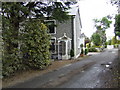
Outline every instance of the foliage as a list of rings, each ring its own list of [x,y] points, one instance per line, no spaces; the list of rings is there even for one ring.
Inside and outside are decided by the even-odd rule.
[[[115,44],[114,47],[114,48],[118,48],[119,44]]]
[[[120,44],[120,40],[117,40],[117,44]]]
[[[114,24],[115,29],[114,32],[115,30],[115,35],[118,36],[120,36],[120,14],[118,14],[117,16],[116,14],[115,21],[115,26]]]
[[[90,47],[88,51],[91,52],[97,52],[97,49],[94,47]]]
[[[21,46],[21,50],[23,54],[23,58],[25,65],[27,65],[32,69],[41,69],[49,65],[50,61],[50,55],[49,51],[50,43],[50,37],[47,32],[47,27],[43,24],[39,21],[41,20],[31,20],[25,23],[25,29],[20,30],[25,33],[22,33],[21,37],[21,41],[22,45]]]
[[[87,48],[90,48],[91,46],[90,42],[89,44],[88,42],[86,45]]]
[[[118,8],[119,5],[120,0],[119,2],[119,0],[111,0],[110,4],[111,3],[113,5],[117,5]]]
[[[85,47],[88,47],[86,46],[88,42],[89,44],[91,42],[89,38],[85,38]]]
[[[107,42],[105,42],[105,48],[107,48]]]
[[[83,48],[83,44],[81,44],[80,47]]]
[[[115,36],[114,36],[111,41],[111,45],[115,45],[117,42],[117,40]]]
[[[86,48],[85,51],[85,55],[89,54],[88,53],[88,48]]]
[[[92,38],[91,36],[91,40],[92,40],[94,45],[99,46],[101,45],[102,41],[100,35],[97,33],[93,33]]]
[[[70,51],[70,56],[73,57],[74,57],[74,50],[72,48]]]
[[[81,55],[84,54],[84,51],[82,47],[81,50]]]
[[[30,68],[41,69],[48,65],[49,63],[49,40],[50,38],[47,32],[45,25],[40,22],[44,20],[44,16],[45,14],[48,18],[51,17],[61,22],[66,20],[70,17],[68,17],[68,13],[66,12],[70,7],[69,8],[70,3],[64,3],[64,5],[60,2],[48,2],[50,3],[42,2],[2,2],[2,13],[0,13],[2,16],[3,30],[2,32],[4,45],[3,62],[3,76],[9,76],[15,72],[19,70],[26,70]],[[40,21],[32,20],[33,18],[38,19],[38,17]],[[58,16],[59,14],[59,18]]]
[[[103,46],[98,46],[94,45],[91,47],[100,48]]]
[[[111,23],[113,22],[110,20],[108,20],[112,18],[108,15],[109,16],[103,17],[104,18],[97,20],[99,19],[93,19],[95,23],[95,26],[97,30],[101,30],[104,31],[109,28]]]
[[[107,45],[111,45],[112,40],[108,40]]]
[[[105,45],[106,40],[106,36],[105,31],[106,29],[110,28],[110,24],[113,22],[109,19],[111,19],[111,16],[107,15],[109,16],[104,17],[101,19],[93,19],[95,23],[95,26],[97,30],[96,33],[98,33],[100,36],[101,40],[101,44],[104,45]]]
[[[17,71],[18,70],[36,69],[42,69],[49,65],[50,61],[49,57],[50,57],[49,51],[50,41],[50,37],[47,32],[47,27],[39,21],[35,20],[30,20],[32,21],[29,21],[25,23],[24,22],[25,29],[21,29],[20,31],[21,33],[19,35],[19,42],[21,42],[20,45],[20,49],[17,49],[12,52],[12,54],[9,53],[4,51],[6,55],[4,55],[3,60],[3,76],[8,76]]]

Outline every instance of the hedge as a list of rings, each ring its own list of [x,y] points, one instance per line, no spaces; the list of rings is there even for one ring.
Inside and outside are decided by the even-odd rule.
[[[17,39],[13,38],[15,36],[11,36],[10,38],[10,34],[12,31],[12,29],[8,28],[4,28],[5,30],[5,32],[3,32],[4,50],[3,57],[3,71],[2,73],[3,77],[8,77],[12,75],[14,75],[14,73],[21,70],[36,69],[43,69],[49,65],[50,63],[50,54],[49,50],[50,44],[50,35],[46,32],[48,32],[47,28],[44,24],[39,21],[41,20],[29,20],[31,21],[27,21],[22,24],[21,23],[21,27],[25,27],[24,28],[20,28],[18,37]],[[19,43],[17,48],[13,48],[11,52],[10,53],[7,47],[11,44],[8,43],[8,41],[10,42]],[[8,33],[5,33],[6,32]]]

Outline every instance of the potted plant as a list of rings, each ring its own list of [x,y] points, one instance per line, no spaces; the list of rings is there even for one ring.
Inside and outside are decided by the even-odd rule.
[[[83,57],[84,55],[83,44],[81,44],[80,47],[81,47],[81,51],[80,56]]]
[[[70,53],[71,59],[75,58],[74,57],[74,50],[72,49],[71,48]]]
[[[81,52],[80,56],[83,57],[84,56],[84,52],[83,48],[81,48]]]

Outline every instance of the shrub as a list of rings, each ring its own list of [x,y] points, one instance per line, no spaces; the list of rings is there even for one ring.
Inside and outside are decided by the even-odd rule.
[[[74,50],[72,48],[70,51],[70,56],[73,57],[74,57]]]
[[[10,37],[9,34],[6,34],[2,37],[6,38],[4,40],[5,46],[4,44],[4,49],[3,62],[2,60],[3,65],[2,69],[3,71],[2,73],[3,77],[11,76],[13,74],[14,76],[14,73],[21,70],[36,69],[43,69],[50,64],[50,55],[49,51],[50,43],[50,37],[47,32],[47,27],[39,21],[35,20],[28,22],[26,21],[24,24],[25,28],[24,29],[20,29],[21,32],[19,32],[20,36],[19,39],[15,40]],[[12,52],[8,52],[8,50],[6,48],[6,43],[7,41],[16,42],[20,42],[20,49],[16,48],[13,49]],[[7,37],[4,36],[9,36],[9,38]],[[9,29],[8,30],[9,32]]]
[[[97,49],[95,47],[91,47],[90,49],[89,47],[89,52],[97,52]]]
[[[88,49],[86,47],[85,51],[85,55],[89,54],[88,53]]]
[[[39,21],[35,20],[30,21],[32,22],[26,22],[25,33],[23,34],[22,41],[22,49],[21,47],[23,54],[24,58],[22,59],[25,61],[24,64],[29,66],[30,68],[35,69],[42,69],[46,67],[50,62],[50,55],[49,51],[50,43],[50,37],[47,32],[47,27],[38,20]]]
[[[83,48],[83,44],[81,44],[80,47]]]
[[[116,44],[115,43],[114,48],[118,48],[118,44]]]
[[[90,43],[87,43],[86,46],[88,48],[90,48],[91,44],[90,46]]]
[[[82,47],[81,52],[81,54],[84,54],[84,51]]]

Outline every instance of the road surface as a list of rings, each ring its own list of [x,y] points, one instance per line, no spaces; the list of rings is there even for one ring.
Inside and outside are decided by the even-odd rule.
[[[25,82],[20,83],[13,86],[7,87],[10,88],[112,88],[118,88],[118,83],[119,82],[115,81],[114,85],[111,83],[109,83],[113,80],[118,80],[113,78],[115,78],[112,73],[111,71],[112,71],[114,67],[112,66],[116,59],[117,61],[118,57],[118,50],[116,49],[108,49],[103,52],[97,54],[89,55],[91,56],[87,58],[72,64],[69,64],[56,70],[50,72],[41,76],[36,77]]]

